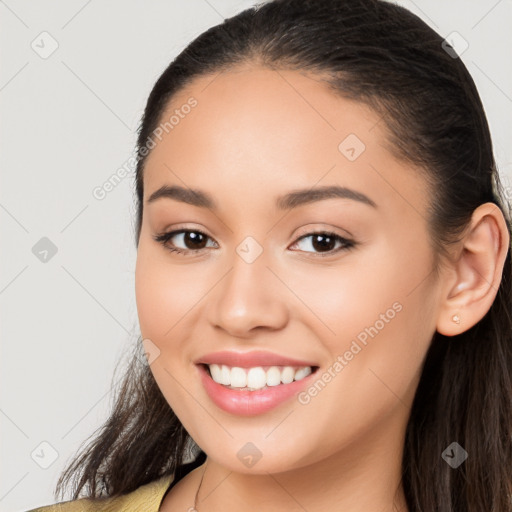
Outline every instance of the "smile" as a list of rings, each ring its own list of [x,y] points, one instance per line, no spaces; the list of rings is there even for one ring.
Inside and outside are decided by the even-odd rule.
[[[239,416],[252,416],[264,413],[281,405],[290,400],[309,385],[318,368],[309,366],[304,367],[280,366],[242,368],[216,364],[197,364],[200,378],[207,395],[215,405],[224,411]]]
[[[301,380],[312,373],[312,367],[306,366],[297,368],[290,366],[271,366],[265,367],[259,366],[250,368],[232,367],[225,365],[212,364],[207,365],[210,376],[217,383],[232,389],[236,389],[253,391]]]

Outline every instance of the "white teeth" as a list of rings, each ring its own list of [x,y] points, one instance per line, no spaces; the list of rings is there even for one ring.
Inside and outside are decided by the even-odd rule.
[[[209,367],[212,378],[215,382],[222,383],[222,372],[220,367],[216,364],[210,364]]]
[[[307,367],[297,370],[295,373],[294,379],[296,380],[300,380],[308,375],[312,372],[311,367]]]
[[[247,375],[246,371],[242,368],[238,367],[233,367],[231,370],[230,381],[231,379],[231,386],[239,388],[247,386]]]
[[[287,366],[282,370],[281,375],[281,379],[282,383],[287,384],[293,382],[295,373],[295,370],[291,367]]]
[[[275,366],[273,366],[267,370],[266,375],[266,380],[267,386],[275,386],[281,384],[281,372],[279,368]]]
[[[230,385],[231,379],[230,373],[231,374],[229,367],[222,365],[221,368],[221,378],[218,382],[224,385]]]
[[[247,387],[258,389],[263,388],[266,384],[266,372],[260,367],[255,367],[250,369],[247,375]]]
[[[312,372],[312,367],[295,368],[291,366],[275,366],[269,367],[266,371],[261,367],[253,367],[249,369],[238,367],[230,367],[225,365],[212,364],[208,365],[212,379],[218,383],[233,388],[245,388],[251,390],[255,390],[282,384],[286,384],[303,379]]]

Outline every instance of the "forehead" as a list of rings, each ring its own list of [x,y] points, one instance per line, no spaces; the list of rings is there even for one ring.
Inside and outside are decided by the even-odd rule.
[[[319,77],[290,70],[273,70],[255,67],[241,67],[224,72],[198,77],[175,95],[161,116],[162,132],[147,160],[144,180],[146,197],[165,182],[212,190],[213,194],[267,193],[272,190],[283,192],[304,186],[340,184],[378,193],[381,202],[397,200],[396,194],[424,209],[425,189],[418,172],[409,165],[397,160],[387,149],[387,132],[380,116],[366,105],[335,95]],[[188,108],[191,97],[196,102],[194,107]],[[174,115],[174,124],[168,122]]]

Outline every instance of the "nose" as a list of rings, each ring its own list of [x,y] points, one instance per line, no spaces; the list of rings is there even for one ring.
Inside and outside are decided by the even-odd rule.
[[[289,318],[289,312],[287,304],[291,300],[289,291],[280,279],[276,276],[276,272],[268,266],[268,260],[263,253],[252,262],[247,261],[236,253],[232,259],[232,266],[224,275],[209,296],[208,318],[211,325],[216,328],[220,328],[233,337],[245,338],[253,336],[255,332],[262,329],[271,331],[281,329],[285,326]]]

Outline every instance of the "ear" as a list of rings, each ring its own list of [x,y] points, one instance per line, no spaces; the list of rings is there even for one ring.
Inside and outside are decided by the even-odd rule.
[[[475,209],[465,235],[457,246],[457,254],[450,266],[446,279],[446,283],[442,290],[441,302],[436,327],[438,332],[447,336],[453,336],[466,331],[476,324],[486,315],[495,299],[501,282],[504,264],[510,245],[510,236],[506,222],[502,212],[495,204],[488,202]],[[459,324],[453,320],[454,315],[458,316]]]

